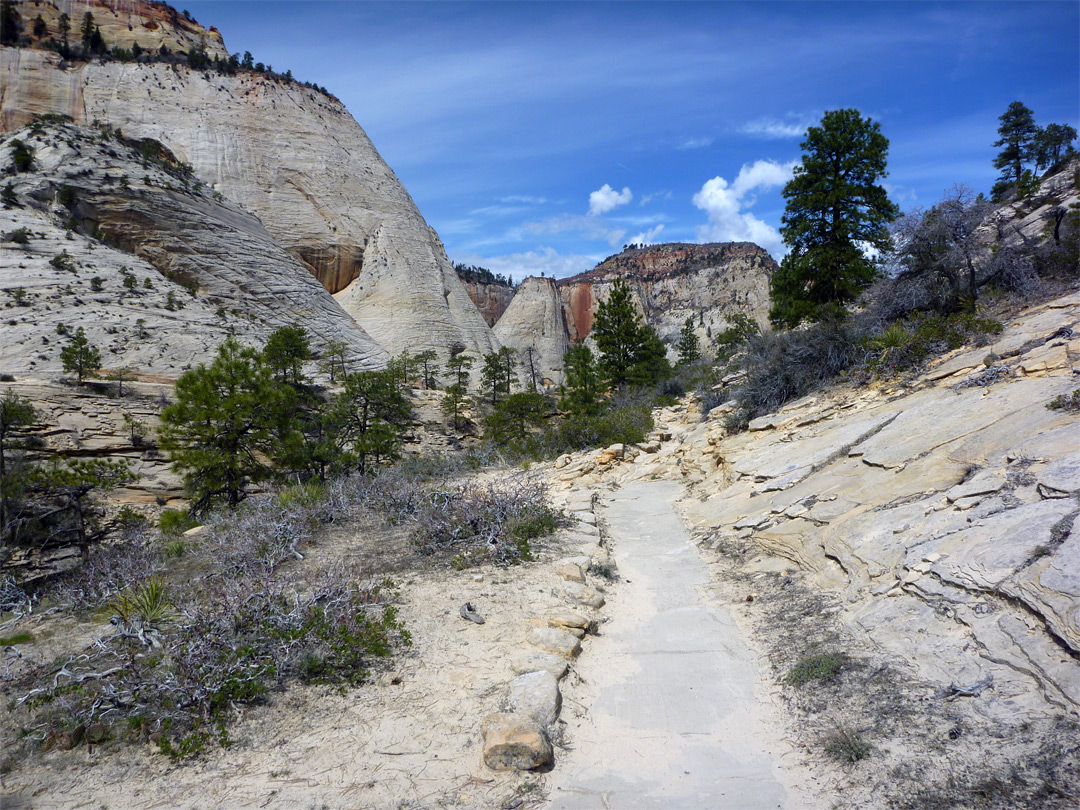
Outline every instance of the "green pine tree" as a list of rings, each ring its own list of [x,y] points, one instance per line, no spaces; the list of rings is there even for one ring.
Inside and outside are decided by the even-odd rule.
[[[174,468],[182,474],[193,514],[203,513],[219,498],[234,507],[246,496],[245,488],[249,483],[267,478],[272,472],[267,460],[274,455],[280,436],[280,414],[293,404],[293,389],[275,381],[273,372],[263,362],[259,352],[242,346],[230,336],[219,348],[217,356],[209,366],[201,365],[181,376],[175,388],[176,401],[161,412],[161,444],[168,451]]]
[[[591,350],[585,343],[573,346],[563,357],[564,372],[566,380],[559,403],[559,407],[576,415],[591,416],[599,414],[602,409],[600,397],[602,384],[596,360]]]
[[[693,317],[691,316],[686,319],[680,332],[680,338],[676,348],[679,356],[678,365],[683,366],[690,365],[700,359],[701,353],[698,338],[694,330]]]
[[[60,355],[64,371],[77,374],[78,383],[82,382],[84,378],[93,376],[93,371],[101,365],[101,355],[99,350],[90,343],[83,328],[80,326],[69,344],[61,350]]]
[[[1009,188],[1020,183],[1023,178],[1024,164],[1032,160],[1039,130],[1034,121],[1033,114],[1022,102],[1014,101],[999,118],[1000,124],[998,131],[1000,137],[992,146],[1001,148],[993,163],[994,168],[1003,170],[992,190],[992,195],[996,201],[1000,199]]]
[[[769,316],[775,326],[793,327],[804,321],[818,321],[838,314],[876,277],[876,267],[865,251],[868,247],[884,252],[891,244],[887,226],[899,213],[878,181],[885,176],[889,141],[881,134],[879,124],[861,116],[854,108],[826,112],[819,127],[810,127],[802,145],[802,162],[782,192],[787,202],[781,232],[790,251],[769,283],[773,305]]]

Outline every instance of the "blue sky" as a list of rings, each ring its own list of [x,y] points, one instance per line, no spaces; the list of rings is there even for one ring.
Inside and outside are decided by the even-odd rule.
[[[1080,2],[546,3],[181,2],[201,23],[219,28],[231,53],[251,50],[256,59],[326,87],[344,102],[441,236],[451,258],[521,277],[543,273],[560,277],[585,270],[630,242],[755,240],[780,257],[781,189],[799,155],[802,133],[826,110],[853,106],[878,122],[891,142],[886,186],[901,208],[930,205],[956,182],[987,192],[997,174],[991,165],[999,116],[1014,99],[1033,109],[1037,123],[1080,124]]]

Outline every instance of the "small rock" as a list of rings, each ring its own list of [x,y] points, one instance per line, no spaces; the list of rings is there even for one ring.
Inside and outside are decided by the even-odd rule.
[[[208,534],[209,530],[209,527],[205,525],[200,525],[183,532],[183,536],[189,538],[196,538]]]
[[[522,674],[539,671],[546,671],[550,673],[557,679],[563,678],[568,669],[568,663],[563,657],[549,653],[534,651],[521,651],[514,656],[510,662],[511,671],[515,674]]]
[[[587,585],[573,582],[564,582],[558,589],[559,594],[568,600],[594,608],[600,608],[605,602],[604,596],[595,589]]]
[[[527,641],[542,651],[559,655],[565,658],[573,658],[581,652],[581,641],[571,634],[564,631],[548,627],[538,627],[530,630],[527,636]]]
[[[587,627],[589,622],[588,618],[579,613],[569,610],[561,610],[550,613],[547,618],[549,626],[560,628],[579,628],[583,629]]]
[[[483,758],[486,765],[495,770],[530,770],[543,766],[552,760],[552,749],[541,726],[532,718],[524,714],[512,712],[491,714],[484,718],[481,725],[483,737]]]
[[[572,563],[566,563],[559,566],[557,570],[558,575],[565,581],[584,584],[585,578],[580,566]]]

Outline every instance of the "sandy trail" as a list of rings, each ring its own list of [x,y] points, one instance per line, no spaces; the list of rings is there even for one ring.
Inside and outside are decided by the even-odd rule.
[[[809,807],[816,803],[793,784],[792,774],[782,774],[777,762],[785,749],[752,652],[729,611],[710,596],[710,575],[673,506],[681,488],[672,482],[638,482],[608,497],[604,513],[620,574],[626,579],[608,605],[612,618],[586,648],[577,668],[583,680],[578,693],[569,695],[562,718],[569,724],[570,750],[561,756],[548,782],[552,810],[723,808]]]

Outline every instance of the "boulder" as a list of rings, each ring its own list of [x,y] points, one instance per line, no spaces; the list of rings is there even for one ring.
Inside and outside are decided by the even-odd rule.
[[[558,610],[548,614],[547,621],[549,626],[559,628],[574,628],[583,629],[588,627],[589,620],[586,616],[571,610]]]
[[[481,725],[483,740],[483,759],[486,765],[495,770],[531,770],[547,764],[552,760],[552,748],[540,724],[527,714],[509,712],[491,714],[484,718]]]
[[[557,719],[561,705],[561,697],[558,685],[558,679],[550,672],[541,670],[520,675],[509,684],[508,703],[512,712],[527,715],[537,722],[542,728],[549,728]]]

